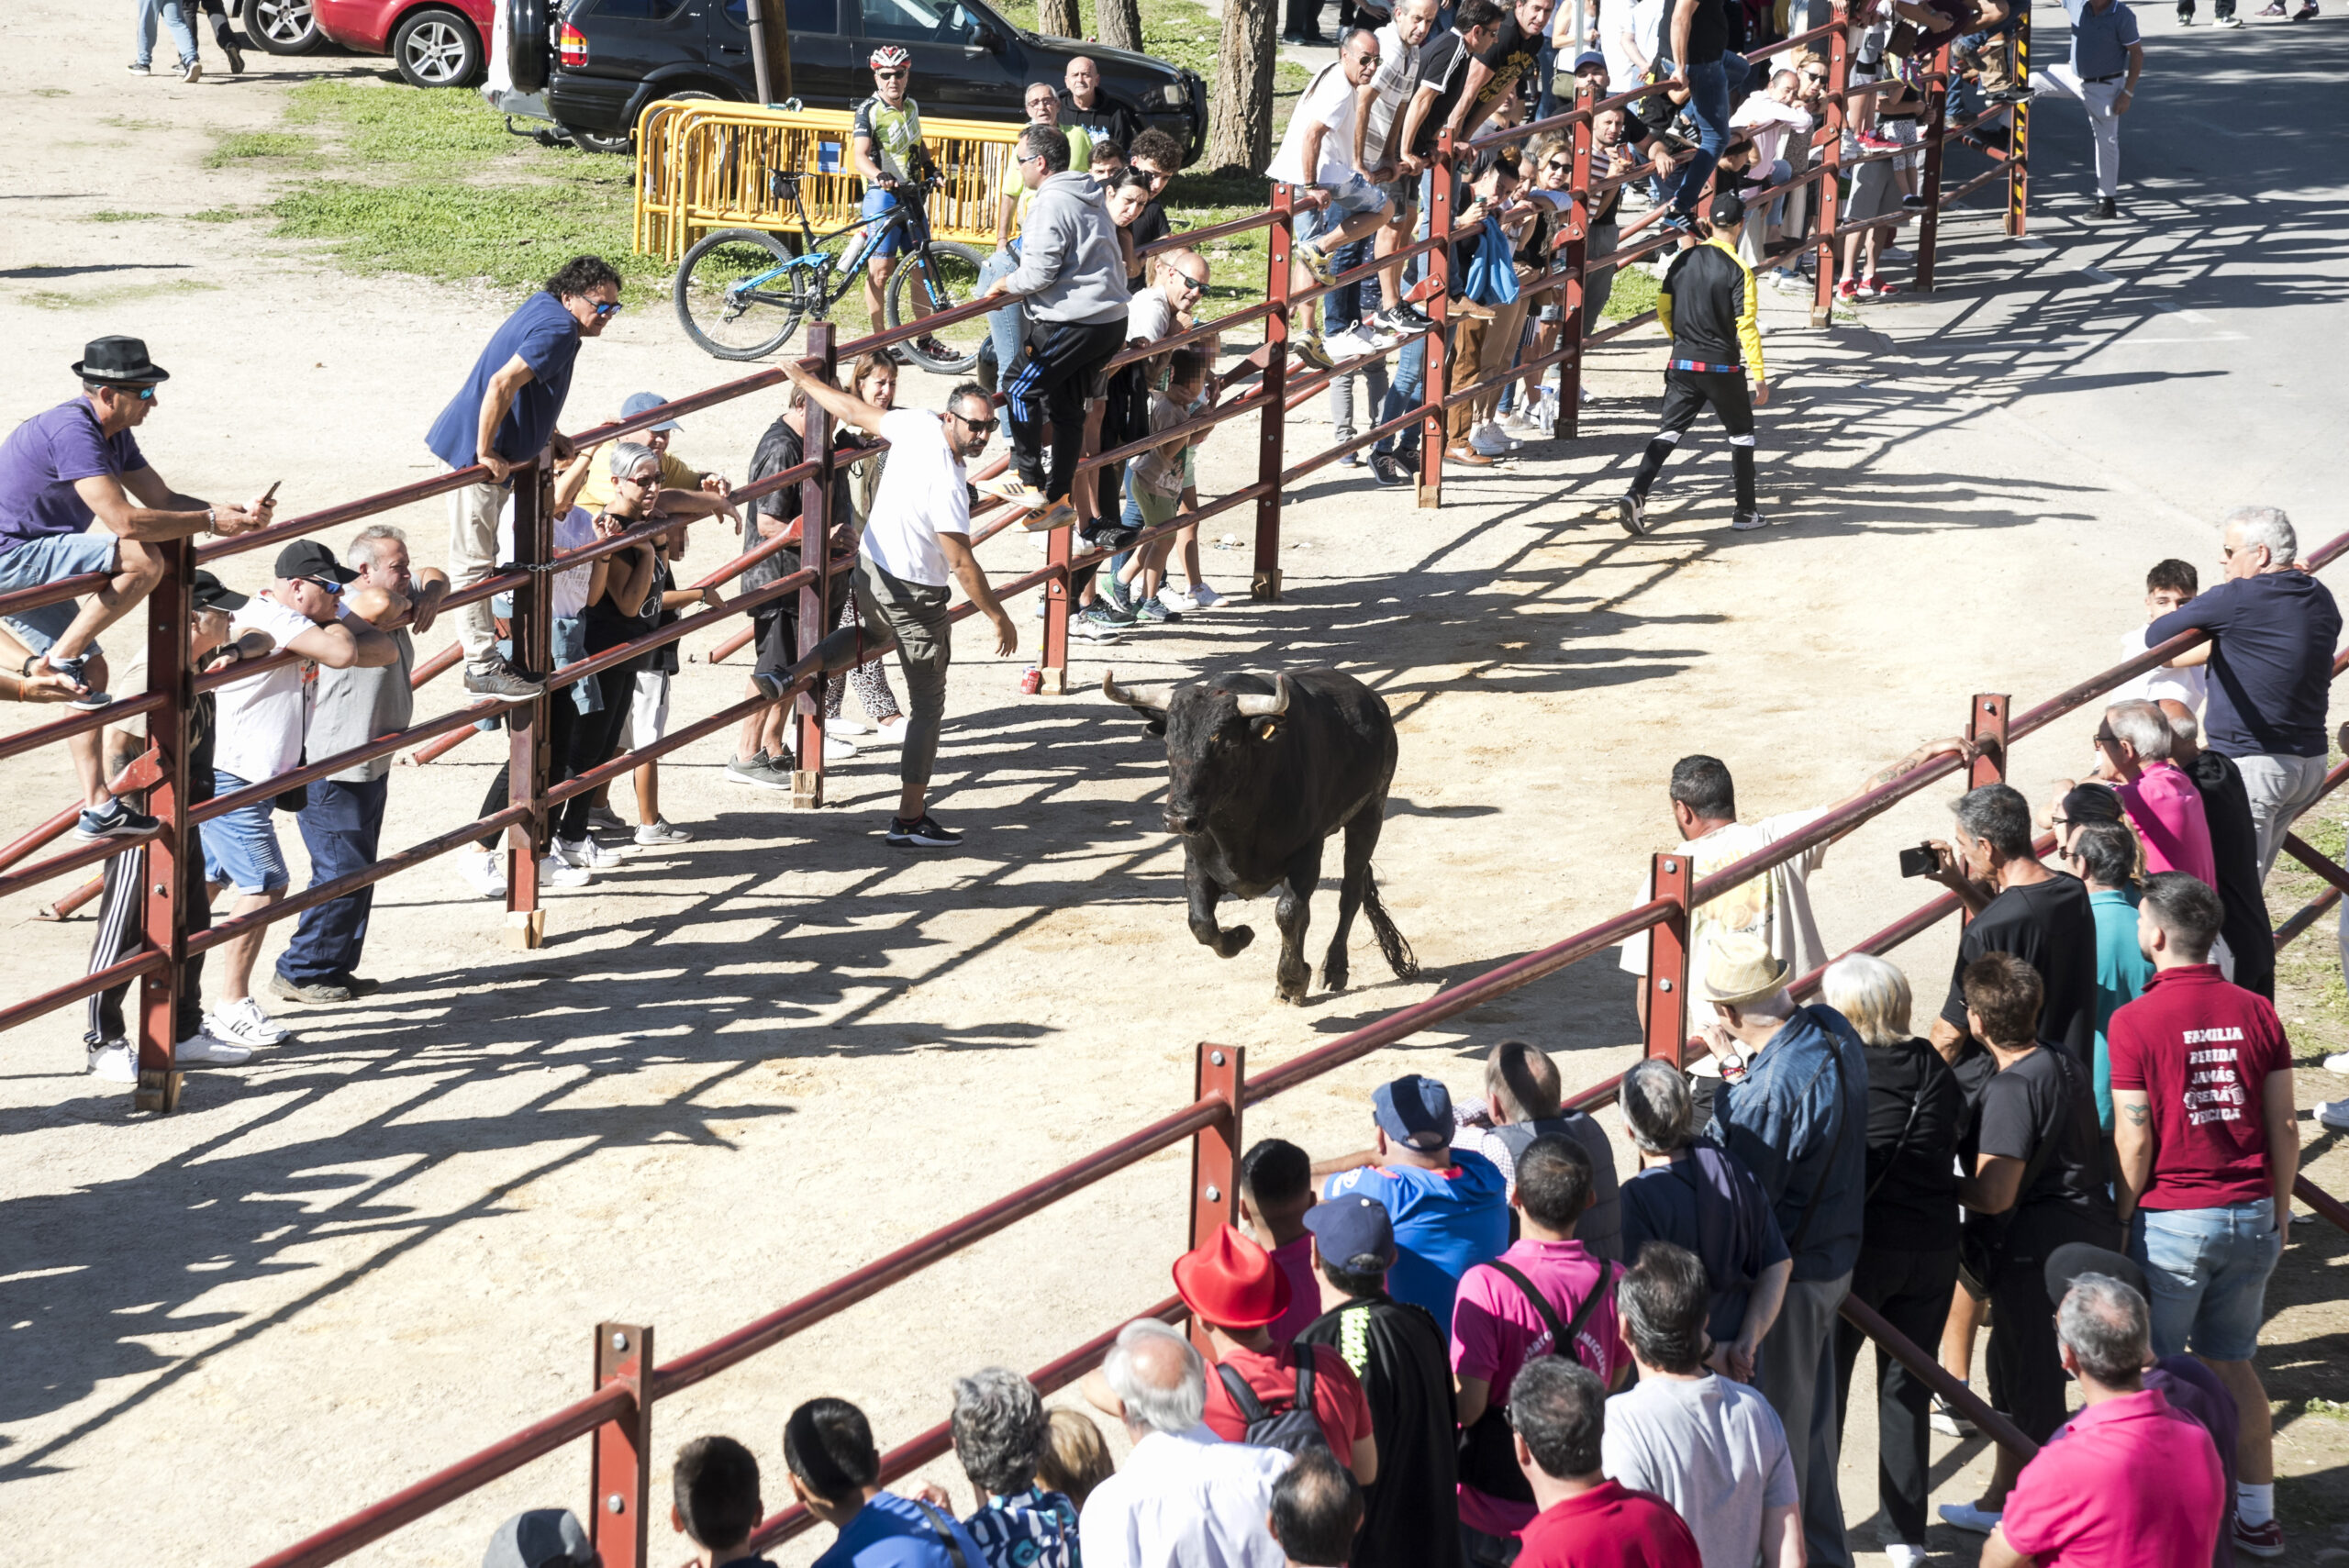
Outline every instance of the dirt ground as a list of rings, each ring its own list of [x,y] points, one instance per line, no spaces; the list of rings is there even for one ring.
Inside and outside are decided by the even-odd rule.
[[[126,1094],[82,1075],[80,1008],[16,1030],[0,1062],[0,1504],[16,1556],[40,1564],[113,1554],[212,1567],[256,1559],[585,1393],[595,1322],[651,1322],[665,1361],[1186,1100],[1197,1040],[1244,1047],[1255,1070],[1623,908],[1669,831],[1661,783],[1675,757],[1703,749],[1735,769],[1748,817],[1831,802],[1915,741],[1958,728],[1976,690],[2033,703],[2109,662],[2154,558],[2214,559],[2211,520],[2250,475],[2209,464],[2156,484],[2139,447],[2088,465],[2029,396],[2068,376],[2075,407],[2109,413],[2136,383],[2094,358],[2152,309],[2082,282],[2078,228],[2053,220],[2058,250],[2007,245],[1976,217],[1951,225],[1943,291],[1816,334],[1773,295],[1762,534],[1731,535],[1725,449],[1704,433],[1667,474],[1660,534],[1632,540],[1596,515],[1646,438],[1659,352],[1647,336],[1600,351],[1583,439],[1451,485],[1441,512],[1330,469],[1286,497],[1282,602],[1247,605],[1245,550],[1207,550],[1208,577],[1234,602],[1158,635],[1075,655],[1073,686],[1261,664],[1353,669],[1394,704],[1404,742],[1378,872],[1427,973],[1398,984],[1358,929],[1353,993],[1275,1006],[1267,941],[1226,962],[1190,940],[1157,804],[1163,762],[1135,722],[1097,695],[1023,699],[1012,661],[961,639],[938,809],[971,833],[963,853],[918,859],[881,844],[895,756],[838,766],[820,814],[723,785],[717,740],[663,765],[664,812],[696,837],[552,897],[542,951],[507,947],[503,914],[434,865],[383,884],[366,967],[384,989],[359,1005],[282,1012],[300,1034],[239,1072],[193,1075],[179,1115],[134,1118]],[[421,434],[508,303],[483,292],[327,271],[256,220],[195,224],[184,214],[268,200],[263,177],[203,163],[218,134],[270,128],[290,83],[381,65],[325,55],[196,85],[123,75],[119,19],[64,0],[18,0],[1,25],[16,63],[0,100],[17,149],[0,187],[0,420],[65,398],[81,343],[106,331],[142,334],[173,375],[141,444],[180,489],[236,497],[283,477],[282,516],[433,472]],[[863,1403],[885,1444],[942,1417],[947,1374],[986,1362],[1034,1367],[1163,1295],[1182,1237],[1184,1156],[1171,1151],[658,1410],[656,1474],[683,1439],[722,1429],[752,1443],[781,1501],[780,1422],[797,1399],[829,1392]],[[1333,1153],[1363,1141],[1373,1084],[1417,1069],[1473,1091],[1482,1051],[1513,1035],[1556,1051],[1577,1085],[1631,1060],[1631,990],[1608,954],[1252,1111],[1247,1129]],[[2343,1555],[2342,1234],[2299,1227],[2270,1298],[2267,1346],[2295,1562]],[[1813,885],[1827,939],[1846,945],[1909,907],[1894,853],[1946,821],[1943,788],[1839,845]],[[583,351],[568,424],[599,418],[640,387],[678,395],[729,375],[646,310]],[[522,1506],[584,1503],[576,1445],[369,1549],[366,1563],[470,1563],[495,1521]],[[429,838],[475,809],[497,751],[479,738],[440,763],[395,772],[386,849]],[[2328,923],[2296,950],[2284,995],[2310,1103],[2344,1091],[2313,1063],[2346,1042]],[[19,996],[80,972],[91,922],[39,923],[32,894],[6,907],[6,993]],[[777,403],[759,397],[695,417],[677,450],[737,474]],[[71,795],[62,755],[8,762],[0,832],[12,838]],[[2036,799],[2084,761],[2089,719],[2075,716],[2019,750],[2013,778]],[[1876,1540],[1865,1377],[1842,1474],[1856,1543]],[[740,671],[690,662],[677,684],[681,721],[738,700]],[[1983,1444],[1936,1439],[1938,1499],[1961,1498],[1988,1468]],[[1252,478],[1252,444],[1236,431],[1205,449],[1210,494]],[[1952,951],[1945,928],[1898,954],[1932,996]],[[2349,1160],[2310,1122],[2313,1179],[2349,1192]],[[439,504],[403,516],[422,561],[444,555]],[[984,555],[1005,576],[1039,559],[1014,535]],[[1934,1550],[1970,1562],[1974,1540],[1934,1527]],[[705,528],[695,560],[715,564],[733,544]],[[2278,917],[2315,888],[2278,875]],[[1316,409],[1291,425],[1293,442],[1327,435]],[[103,225],[92,214],[128,207],[165,217]]]

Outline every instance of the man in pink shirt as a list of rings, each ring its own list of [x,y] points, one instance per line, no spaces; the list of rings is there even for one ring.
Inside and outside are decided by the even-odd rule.
[[[2149,872],[2180,871],[2215,887],[2217,870],[2201,796],[2192,779],[2170,760],[2174,734],[2166,716],[2151,701],[2132,700],[2109,706],[2095,736],[2100,773],[2112,781],[2124,810],[2143,843]]]
[[[2064,1365],[2078,1383],[2086,1407],[2022,1471],[1980,1555],[1985,1568],[2206,1568],[2212,1558],[2223,1505],[2222,1473],[2210,1436],[2201,1424],[2172,1407],[2160,1391],[2142,1386],[2142,1368],[2152,1360],[2149,1313],[2144,1297],[2114,1278],[2088,1273],[2077,1277],[2057,1310],[2057,1331]]]
[[[1613,1296],[1616,1270],[1573,1240],[1575,1225],[1590,1203],[1595,1175],[1586,1151],[1564,1134],[1549,1134],[1534,1139],[1518,1158],[1512,1206],[1520,1212],[1522,1238],[1494,1261],[1471,1267],[1461,1279],[1453,1313],[1452,1358],[1458,1386],[1457,1413],[1465,1439],[1461,1456],[1459,1498],[1464,1543],[1472,1568],[1508,1562],[1514,1536],[1531,1523],[1538,1510],[1534,1493],[1519,1467],[1508,1406],[1512,1384],[1528,1362],[1561,1355],[1592,1371],[1608,1390],[1619,1385],[1630,1368],[1629,1352],[1618,1331]]]

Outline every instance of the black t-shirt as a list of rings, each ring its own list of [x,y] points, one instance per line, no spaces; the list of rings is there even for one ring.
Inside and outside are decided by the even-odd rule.
[[[584,614],[584,646],[589,653],[601,652],[650,632],[657,626],[661,607],[657,585],[648,588],[635,615],[623,614],[615,604],[608,584],[605,594],[587,606]],[[617,584],[620,577],[634,571],[639,563],[638,550],[648,547],[637,546],[618,550],[605,559],[608,565],[607,584]]]
[[[1325,1313],[1297,1336],[1297,1343],[1335,1347],[1359,1379],[1370,1409],[1379,1458],[1378,1479],[1366,1490],[1364,1520],[1356,1540],[1351,1568],[1463,1568],[1456,1503],[1456,1416],[1446,1333],[1425,1309],[1379,1296],[1356,1299]]]
[[[664,606],[664,595],[675,587],[674,569],[665,556],[655,569],[655,579],[648,597],[660,606],[657,612],[656,626],[663,628],[674,624],[680,617],[679,611]],[[675,675],[682,672],[677,641],[674,640],[655,650],[648,658],[647,670]]]
[[[1504,15],[1495,44],[1490,49],[1474,57],[1494,72],[1475,97],[1464,122],[1464,133],[1472,137],[1506,95],[1514,91],[1525,73],[1535,67],[1547,29],[1529,35],[1522,30],[1513,9]]]
[[[1911,1040],[1897,1046],[1864,1048],[1868,1074],[1866,1176],[1869,1195],[1864,1223],[1864,1243],[1870,1247],[1922,1251],[1956,1246],[1960,1230],[1955,1153],[1965,1117],[1965,1093],[1956,1075],[1925,1040]]]
[[[1464,90],[1470,55],[1461,34],[1453,28],[1426,43],[1420,55],[1420,72],[1414,94],[1434,88],[1435,96],[1426,112],[1409,150],[1422,159],[1433,153],[1438,137]],[[1408,116],[1408,104],[1398,107],[1397,115]]]
[[[799,464],[805,458],[803,436],[780,417],[763,434],[755,446],[748,478],[754,483]],[[799,517],[802,508],[802,487],[795,483],[776,492],[755,499],[751,504],[751,515],[788,521]]]
[[[2068,1051],[2076,1063],[2092,1061],[2096,985],[2096,939],[2094,915],[2085,884],[2072,876],[2057,874],[2043,882],[2010,886],[1989,902],[1963,932],[1942,1018],[1958,1030],[1967,1028],[1962,982],[1965,967],[1987,953],[2003,951],[2021,957],[2037,971],[2045,988],[2038,1038]]]
[[[1727,0],[1695,0],[1695,13],[1691,21],[1688,41],[1688,63],[1700,64],[1721,59],[1730,42],[1731,21]],[[1664,8],[1658,30],[1657,47],[1654,51],[1655,68],[1666,75],[1672,70],[1675,16],[1680,0],[1672,0]]]
[[[1097,143],[1104,139],[1115,140],[1129,155],[1139,128],[1132,114],[1123,106],[1111,102],[1097,89],[1095,107],[1082,110],[1074,105],[1063,90],[1058,124],[1063,128],[1084,128]]]
[[[1977,1141],[1981,1155],[2014,1158],[2025,1162],[2025,1182],[2013,1207],[2003,1215],[1970,1217],[1969,1223],[1987,1225],[1996,1245],[2016,1257],[2040,1259],[2064,1241],[2087,1240],[2110,1248],[2118,1239],[2117,1213],[2106,1193],[2107,1174],[2087,1070],[2042,1045],[1990,1079],[1982,1095]]]
[[[2256,835],[2245,785],[2232,758],[2203,749],[2185,769],[2201,795],[2224,917],[2221,929],[2235,957],[2234,984],[2273,1000],[2274,967],[2272,934],[2257,868]]]
[[[1159,200],[1154,198],[1137,216],[1128,230],[1137,255],[1129,280],[1147,276],[1154,259],[1140,254],[1145,248],[1167,238],[1171,231],[1171,225]]]

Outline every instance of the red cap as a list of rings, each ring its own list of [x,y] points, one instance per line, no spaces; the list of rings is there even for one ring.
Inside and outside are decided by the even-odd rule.
[[[1264,1249],[1227,1225],[1207,1243],[1176,1260],[1172,1272],[1181,1298],[1202,1321],[1227,1329],[1254,1329],[1274,1323],[1289,1308],[1292,1294],[1289,1282]]]

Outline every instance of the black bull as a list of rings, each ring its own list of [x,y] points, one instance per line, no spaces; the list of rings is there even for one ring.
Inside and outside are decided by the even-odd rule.
[[[1104,693],[1152,717],[1152,731],[1164,736],[1170,770],[1165,822],[1184,840],[1189,925],[1198,940],[1227,959],[1246,949],[1255,934],[1248,926],[1219,929],[1215,908],[1224,895],[1253,899],[1278,887],[1275,916],[1282,938],[1275,999],[1301,1004],[1311,976],[1301,949],[1327,838],[1343,828],[1345,839],[1338,922],[1323,961],[1324,986],[1341,991],[1349,981],[1347,940],[1357,909],[1365,912],[1384,956],[1398,978],[1417,977],[1418,962],[1378,898],[1371,864],[1398,753],[1394,721],[1383,698],[1349,674],[1315,669],[1265,677],[1240,673],[1211,682],[1121,687],[1105,672]]]

